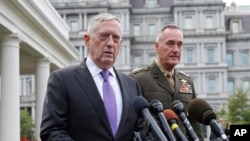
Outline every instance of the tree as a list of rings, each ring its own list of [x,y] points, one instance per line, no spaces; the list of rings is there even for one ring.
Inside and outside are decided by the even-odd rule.
[[[23,137],[27,137],[30,141],[33,140],[34,140],[34,131],[35,125],[31,116],[30,116],[28,111],[26,107],[25,109],[21,110],[20,114],[20,118],[21,134],[21,138]]]
[[[228,104],[228,120],[232,122],[234,124],[250,124],[250,106],[248,97],[246,92],[241,89],[237,89],[235,93],[231,96],[229,97]]]

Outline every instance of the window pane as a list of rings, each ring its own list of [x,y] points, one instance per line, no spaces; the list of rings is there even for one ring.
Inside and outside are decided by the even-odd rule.
[[[58,0],[50,0],[51,3],[57,3]]]
[[[211,16],[207,16],[206,19],[206,28],[213,28],[213,17]]]
[[[213,79],[209,79],[208,82],[208,92],[215,92],[215,80]]]
[[[134,36],[139,36],[140,34],[140,29],[139,25],[133,25],[133,30]]]
[[[153,24],[149,24],[149,35],[155,35],[155,25]]]
[[[250,81],[247,80],[243,82],[243,91],[245,92],[249,91],[250,87]]]
[[[185,28],[188,29],[192,29],[193,28],[192,21],[192,17],[185,17]]]
[[[153,0],[147,0],[147,3],[148,7],[155,7],[155,2],[157,1]]]
[[[140,56],[134,56],[134,66],[139,66],[141,63]]]
[[[155,60],[156,56],[152,55],[150,55],[149,58],[149,62],[151,63]]]
[[[71,31],[74,32],[78,31],[78,25],[77,21],[71,21],[70,23]]]
[[[242,65],[248,65],[249,64],[249,60],[248,62],[249,58],[248,53],[247,52],[244,52],[241,54],[242,56],[241,55],[242,59]]]
[[[208,49],[208,55],[207,53],[208,57],[207,55],[208,59],[207,57],[208,60],[206,60],[210,63],[214,62],[214,50],[212,49]]]
[[[187,58],[186,57],[187,63],[193,63],[193,50],[187,50],[186,54]]]
[[[239,22],[238,21],[234,21],[232,24],[232,32],[235,33],[239,33]]]
[[[233,54],[231,53],[227,53],[226,56],[227,61],[227,65],[232,66],[233,64]]]
[[[227,84],[228,88],[228,92],[229,94],[233,94],[234,92],[234,82],[232,81],[228,81],[228,86]]]

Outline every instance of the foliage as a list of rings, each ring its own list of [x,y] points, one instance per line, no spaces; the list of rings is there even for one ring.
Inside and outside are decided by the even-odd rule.
[[[222,107],[221,111],[215,111],[217,118],[218,119],[221,117],[227,120],[228,118],[228,114],[226,109],[227,109],[226,105],[224,103],[223,105],[223,109]]]
[[[238,89],[229,99],[228,101],[229,105],[228,103],[229,116],[228,117],[231,122],[237,124],[249,124],[250,122],[250,108],[249,101],[246,91],[245,93],[242,89]]]
[[[20,119],[21,133],[21,137],[26,137],[30,140],[33,140],[34,138],[34,131],[35,125],[31,116],[30,116],[28,111],[26,107],[25,109],[21,110],[20,115]]]
[[[227,107],[223,106],[222,110],[216,113],[218,116],[219,117],[223,117],[227,120],[225,121],[229,121],[234,124],[250,124],[250,106],[249,102],[250,102],[246,91],[244,91],[241,89],[237,89],[235,93],[229,97],[228,102],[228,103]],[[224,110],[227,109],[228,109],[228,111]]]

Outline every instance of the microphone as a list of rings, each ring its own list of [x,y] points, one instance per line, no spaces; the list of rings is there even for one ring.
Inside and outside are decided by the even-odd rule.
[[[186,116],[184,112],[185,111],[184,106],[180,100],[176,100],[172,102],[171,105],[174,112],[178,115],[179,115],[180,118],[188,134],[188,137],[191,139],[189,140],[198,141],[200,140],[194,130]]]
[[[148,126],[153,132],[153,133],[159,140],[160,141],[167,141],[166,137],[165,136],[158,125],[155,120],[151,114],[149,110],[150,106],[146,99],[142,96],[138,96],[134,98],[133,97],[132,102],[133,106],[136,112],[143,116]]]
[[[163,130],[165,134],[166,135],[168,140],[172,141],[176,141],[175,137],[172,132],[169,125],[166,120],[163,114],[163,107],[162,103],[158,100],[153,100],[150,102],[151,110],[152,110],[157,113],[160,120],[162,126],[164,130]]]
[[[197,98],[198,99],[195,99],[191,100],[188,106],[188,111],[190,115],[191,116],[196,120],[201,123],[205,124],[206,125],[210,125],[212,131],[216,136],[220,138],[224,141],[229,141],[229,140],[224,132],[219,126],[216,121],[216,115],[213,111],[213,110],[210,106],[205,100]]]
[[[174,111],[173,111],[169,109],[165,110],[164,109],[164,113],[163,111],[165,117],[167,120],[170,126],[178,141],[188,141],[187,139],[179,127],[177,123],[178,119],[178,118]]]

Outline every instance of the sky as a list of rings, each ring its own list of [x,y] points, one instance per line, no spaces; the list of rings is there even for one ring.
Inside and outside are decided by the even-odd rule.
[[[249,5],[250,7],[250,0],[227,0],[223,0],[224,3],[225,1],[227,6],[231,4],[232,1],[233,1],[238,5]]]

